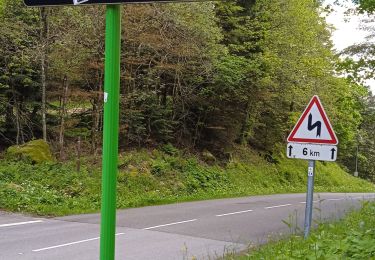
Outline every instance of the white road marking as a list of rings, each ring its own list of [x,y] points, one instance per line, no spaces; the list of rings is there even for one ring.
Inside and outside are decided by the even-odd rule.
[[[322,201],[324,200],[316,200],[314,201],[312,202],[314,203],[316,203]],[[298,202],[301,204],[306,204],[305,200],[304,202]]]
[[[76,5],[77,5],[90,1],[88,0],[73,0],[73,4]]]
[[[49,247],[43,248],[32,250],[34,252],[39,252],[54,249],[69,246],[82,243],[98,240],[100,239],[100,237],[96,237],[94,238],[88,239],[72,242],[58,245]],[[124,235],[124,233],[117,233],[116,236]]]
[[[326,199],[329,201],[337,201],[344,200],[344,198],[339,198],[341,199]]]
[[[270,209],[284,207],[290,206],[293,204],[282,204],[284,205],[279,205],[275,206],[265,207],[265,209]]]
[[[98,240],[101,238],[99,237],[95,237],[97,238],[93,238],[79,241],[63,244],[49,247],[39,249],[31,250],[34,252],[38,252],[52,249],[68,246],[82,243],[91,241]]]
[[[44,222],[41,220],[38,220],[34,221],[20,222],[16,223],[2,224],[0,224],[0,228],[3,227],[8,227],[13,226],[24,225],[28,224],[39,223]]]
[[[214,216],[219,217],[231,215],[240,214],[254,211],[252,210],[243,210],[245,211],[241,211],[229,213],[217,215]]]
[[[198,219],[190,219],[192,220],[180,221],[182,222],[177,222],[166,224],[154,226],[145,228],[142,229],[144,230],[148,230],[155,229],[161,227],[176,225],[186,223],[193,222],[197,220]]]

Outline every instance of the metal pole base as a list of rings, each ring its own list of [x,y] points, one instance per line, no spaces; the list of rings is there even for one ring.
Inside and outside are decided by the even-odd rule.
[[[307,188],[306,205],[305,214],[304,235],[305,240],[309,235],[311,228],[312,217],[313,209],[313,201],[314,183],[315,163],[315,161],[310,160],[308,163],[308,179]]]

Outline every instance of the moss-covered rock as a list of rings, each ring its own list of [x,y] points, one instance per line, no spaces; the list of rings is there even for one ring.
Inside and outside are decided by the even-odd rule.
[[[207,150],[204,150],[202,153],[202,159],[207,163],[212,163],[216,162],[216,158],[212,153]]]
[[[36,163],[49,162],[55,161],[54,160],[49,145],[44,140],[38,139],[40,140],[34,140],[27,143],[23,145],[18,145],[12,146],[7,149],[7,156],[12,158],[16,157],[22,159],[28,159]]]

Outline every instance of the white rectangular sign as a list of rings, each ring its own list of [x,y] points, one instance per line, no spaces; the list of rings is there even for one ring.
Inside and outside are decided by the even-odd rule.
[[[325,161],[336,161],[337,157],[337,150],[338,152],[337,146],[333,145],[320,145],[314,144],[294,143],[288,143],[287,148],[287,157],[290,158],[310,160]]]

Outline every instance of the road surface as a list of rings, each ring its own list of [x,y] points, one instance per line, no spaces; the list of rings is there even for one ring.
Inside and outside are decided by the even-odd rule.
[[[297,227],[302,228],[304,218],[305,200],[305,194],[286,194],[284,195],[256,196],[240,198],[194,202],[121,210],[117,213],[116,259],[137,260],[143,260],[194,259],[213,259],[233,250],[237,251],[246,249],[249,245],[263,243],[282,234],[288,234],[291,230],[283,221],[294,223],[292,231]],[[14,214],[0,212],[0,260],[89,260],[98,259],[99,251],[100,214],[80,215],[49,219],[30,217]],[[340,218],[349,210],[360,207],[362,200],[374,200],[375,194],[355,194],[321,193],[314,196],[314,219],[320,221]]]

